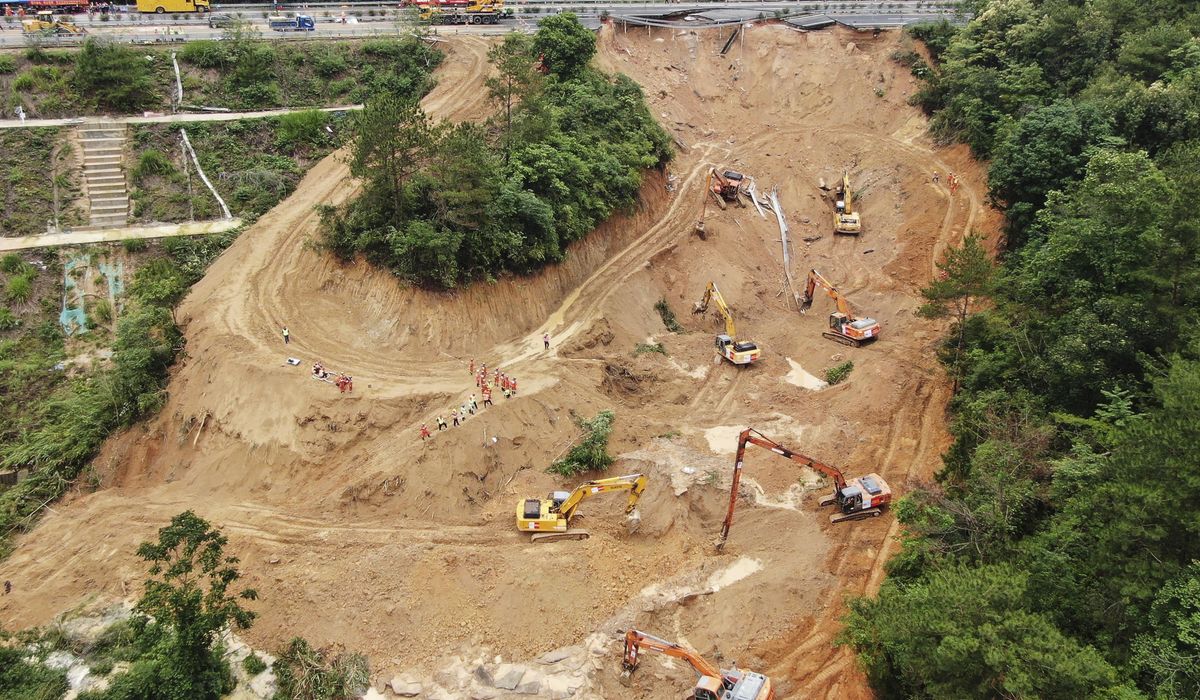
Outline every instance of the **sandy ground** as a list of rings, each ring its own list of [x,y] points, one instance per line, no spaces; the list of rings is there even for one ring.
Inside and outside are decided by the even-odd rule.
[[[815,503],[818,479],[763,451],[748,452],[746,490],[727,548],[715,551],[737,431],[746,425],[855,474],[878,471],[900,495],[936,469],[947,438],[943,413],[950,391],[933,353],[944,327],[913,315],[940,251],[972,229],[994,236],[998,217],[983,206],[983,174],[960,148],[933,148],[920,113],[905,104],[915,85],[905,70],[887,59],[901,39],[840,30],[808,33],[762,24],[723,57],[718,34],[603,30],[598,61],[642,83],[655,113],[682,145],[669,174],[649,177],[639,205],[573,247],[568,262],[535,275],[439,294],[410,289],[365,264],[344,266],[305,245],[318,223],[312,204],[343,202],[356,188],[336,155],[315,166],[293,195],[238,239],[178,310],[189,343],[160,417],[109,441],[97,463],[106,487],[57,505],[0,568],[16,589],[0,601],[0,623],[9,628],[42,623],[87,602],[135,595],[143,575],[133,551],[173,515],[188,507],[222,527],[262,598],[249,642],[273,649],[295,634],[364,651],[382,678],[402,669],[429,674],[466,649],[520,660],[628,625],[687,642],[710,657],[770,673],[785,697],[857,698],[871,696],[851,654],[833,646],[845,597],[875,591],[898,532],[892,516],[833,526]],[[651,476],[640,531],[626,534],[619,498],[586,502],[580,523],[594,534],[586,541],[532,546],[511,522],[517,500],[572,485],[542,471],[576,436],[572,418],[615,409],[613,475],[641,470]],[[738,168],[779,191],[792,233],[792,276],[799,282],[815,266],[883,325],[883,339],[862,349],[844,348],[820,337],[831,302],[821,298],[802,316],[785,288],[778,227],[749,208],[707,209],[707,240],[693,236],[709,164]],[[486,39],[457,37],[425,107],[439,118],[470,119],[485,116]],[[422,444],[416,430],[475,390],[465,365],[472,358],[517,376],[521,394]],[[717,361],[710,347],[719,320],[687,313],[710,279],[717,281],[737,316],[739,331],[764,347],[764,360],[744,370]],[[690,685],[690,671],[653,660],[631,689],[616,684],[620,650],[612,644],[611,660],[592,680],[595,697],[676,698]],[[844,167],[851,171],[865,226],[860,238],[835,238],[818,179],[832,183]],[[353,396],[307,376],[314,359],[355,376]],[[848,382],[812,390],[811,376],[848,357],[856,364]],[[652,306],[666,298],[689,332],[667,334]],[[955,196],[929,179],[932,171],[959,173],[963,186]],[[662,342],[670,355],[632,355],[637,342]],[[719,581],[699,595],[689,581]],[[278,332],[286,323],[293,341],[285,348]]]

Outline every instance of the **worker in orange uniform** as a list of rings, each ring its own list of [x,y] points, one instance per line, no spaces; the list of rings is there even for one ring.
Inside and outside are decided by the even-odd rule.
[[[517,381],[515,377],[510,378],[511,390],[514,395],[517,393]]]
[[[420,437],[422,441],[423,441],[431,437],[431,433],[425,424],[422,424],[420,430]]]
[[[475,361],[473,358],[470,360],[469,371],[473,376],[475,373]]]

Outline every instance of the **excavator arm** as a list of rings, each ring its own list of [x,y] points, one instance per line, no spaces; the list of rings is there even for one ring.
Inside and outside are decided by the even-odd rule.
[[[851,321],[856,319],[848,302],[840,293],[835,286],[814,269],[810,269],[800,310],[804,311],[811,307],[814,299],[816,288],[820,287],[831,298],[835,301],[838,312],[845,314]]]
[[[707,286],[701,301],[696,304],[693,309],[693,313],[704,313],[707,309],[710,301],[714,301],[718,309],[724,320],[727,335],[731,338],[737,338],[734,322],[732,315],[728,307],[715,283],[710,281]]]
[[[559,513],[569,521],[580,504],[589,497],[602,493],[626,490],[630,492],[626,509],[626,514],[632,513],[647,485],[648,481],[647,477],[641,473],[603,479],[586,482],[575,488],[568,497],[558,508]]]
[[[752,444],[762,447],[804,466],[815,470],[830,477],[834,482],[836,492],[846,487],[846,479],[840,470],[810,457],[790,450],[763,435],[753,428],[747,428],[739,434],[735,460],[735,466],[728,510],[722,526],[720,542],[723,544],[727,537],[733,521],[741,475],[743,468],[746,444]]]
[[[625,633],[625,647],[623,663],[623,668],[626,674],[630,674],[637,668],[640,661],[640,650],[645,649],[653,650],[668,656],[686,661],[701,676],[714,679],[723,682],[723,676],[720,670],[692,651],[677,644],[637,630],[631,629]]]

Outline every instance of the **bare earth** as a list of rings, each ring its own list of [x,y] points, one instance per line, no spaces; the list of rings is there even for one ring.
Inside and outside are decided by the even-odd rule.
[[[715,552],[737,430],[750,424],[787,445],[844,467],[849,474],[879,471],[900,495],[935,471],[948,440],[943,412],[950,391],[934,355],[944,325],[913,316],[940,252],[973,229],[994,237],[999,218],[984,205],[983,174],[961,148],[933,148],[920,113],[905,103],[915,86],[906,69],[888,60],[901,39],[842,30],[809,33],[760,24],[723,58],[721,33],[603,30],[598,62],[640,82],[654,113],[684,146],[672,164],[673,193],[659,174],[648,178],[639,207],[575,245],[566,263],[538,274],[439,295],[409,288],[363,263],[346,267],[304,245],[318,225],[313,204],[344,202],[357,187],[336,155],[315,166],[292,196],[240,237],[178,310],[188,343],[160,417],[109,441],[96,463],[105,487],[56,505],[0,569],[16,588],[0,601],[0,623],[7,628],[41,624],[88,603],[136,596],[144,569],[132,553],[173,515],[189,507],[224,529],[261,599],[250,643],[276,649],[293,635],[364,651],[381,679],[406,670],[425,678],[460,660],[493,655],[524,662],[555,648],[608,638],[630,623],[772,676],[785,697],[870,698],[852,654],[833,645],[846,597],[875,591],[899,531],[892,516],[832,526],[816,504],[814,477],[761,450],[748,453],[746,493],[725,552]],[[593,532],[590,540],[534,546],[514,528],[515,501],[572,485],[542,471],[576,436],[572,414],[588,417],[607,407],[618,413],[611,451],[622,456],[610,475],[644,470],[651,478],[638,533],[625,533],[620,497],[586,502],[580,524]],[[799,282],[815,266],[883,325],[883,339],[863,349],[844,348],[820,337],[832,302],[822,297],[802,316],[785,290],[778,226],[749,208],[707,209],[707,241],[692,236],[710,163],[751,173],[763,191],[777,185],[792,233],[792,276]],[[487,38],[457,37],[425,107],[449,120],[484,118]],[[653,660],[631,689],[617,684],[619,646],[609,641],[577,697],[677,698],[690,686],[690,671]],[[422,444],[417,429],[475,391],[466,364],[472,358],[517,376],[521,394]],[[736,311],[739,331],[765,347],[764,361],[745,369],[715,363],[710,341],[719,320],[687,313],[712,278]],[[819,177],[830,183],[849,167],[865,224],[861,238],[835,238]],[[856,363],[848,382],[815,391],[797,386],[794,363],[815,376],[844,358]],[[308,377],[314,360],[355,376],[353,396]],[[689,333],[667,334],[652,305],[666,297]],[[953,196],[929,176],[957,171],[964,186]],[[663,342],[670,355],[632,355],[639,342]],[[542,332],[553,337],[551,352],[542,352]]]

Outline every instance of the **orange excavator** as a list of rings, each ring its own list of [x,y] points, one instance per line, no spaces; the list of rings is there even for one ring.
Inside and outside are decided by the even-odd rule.
[[[679,645],[643,632],[631,629],[626,632],[622,680],[627,682],[638,666],[641,649],[653,650],[688,662],[699,675],[691,696],[692,700],[774,700],[775,696],[770,679],[761,674],[736,668],[722,671],[694,652]]]
[[[741,173],[730,170],[719,171],[716,167],[712,167],[709,172],[706,184],[706,188],[712,195],[722,210],[726,209],[726,203],[731,203],[740,206],[746,206],[739,200],[745,176]]]
[[[835,300],[837,310],[829,316],[829,330],[822,333],[823,337],[854,347],[859,347],[864,343],[878,338],[881,330],[880,324],[874,319],[855,316],[847,300],[834,286],[813,268],[809,273],[801,306],[802,314],[813,304],[815,291],[818,286],[825,290],[828,296]]]
[[[891,489],[882,477],[874,473],[847,480],[839,468],[825,464],[811,457],[791,451],[752,428],[747,428],[739,434],[728,512],[722,526],[720,544],[725,543],[732,524],[747,444],[754,444],[828,476],[834,481],[833,494],[822,498],[819,502],[822,507],[837,504],[840,513],[830,516],[831,523],[881,516],[883,506],[891,502],[892,496]]]

